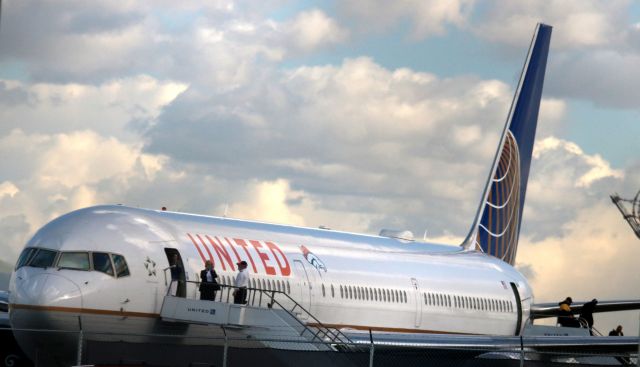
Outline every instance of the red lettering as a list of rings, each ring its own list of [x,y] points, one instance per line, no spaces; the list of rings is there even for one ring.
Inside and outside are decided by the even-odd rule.
[[[286,257],[279,247],[275,244],[271,242],[265,242],[266,246],[270,249],[280,269],[282,276],[289,276],[291,273],[291,268]],[[280,261],[280,260],[276,254],[276,250],[279,253],[283,260],[284,264],[284,266]]]
[[[203,263],[206,262],[206,257],[205,259],[204,255],[199,247],[197,243],[191,235],[192,234],[187,233],[187,235],[191,240],[196,248],[203,261]]]
[[[213,257],[208,247],[199,234],[196,234],[196,235],[202,244],[209,256],[210,261],[212,262],[212,266],[216,267],[215,266],[215,262]]]
[[[220,260],[223,270],[227,270],[224,262],[223,259],[226,260],[230,267],[233,272],[235,269],[233,265],[233,261],[232,261],[230,256],[226,249],[220,242],[220,244],[216,242],[210,237],[207,234],[206,238],[208,239]]]
[[[224,238],[227,243],[234,253],[236,257],[238,263],[241,259],[238,253],[235,248],[232,244],[232,243],[229,239],[225,237],[226,238]],[[217,241],[221,243],[223,242],[219,240],[218,237],[215,237]]]
[[[246,254],[249,259],[250,264],[251,263],[254,273],[257,273],[257,269],[253,260],[247,248],[249,246],[248,245],[244,240],[240,239],[234,239],[234,242],[240,246],[242,246]]]
[[[262,247],[262,245],[257,241],[255,241],[251,240],[250,242],[253,246],[261,259],[264,266],[265,270],[268,275],[276,275],[275,269],[271,266],[267,265],[267,261],[269,261],[270,260],[267,254],[262,252],[258,249]]]

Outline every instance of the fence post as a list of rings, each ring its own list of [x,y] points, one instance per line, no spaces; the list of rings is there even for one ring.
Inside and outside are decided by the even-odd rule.
[[[222,366],[225,367],[227,367],[227,362],[228,344],[228,340],[225,328],[223,327],[225,326],[221,326],[222,329],[224,334],[224,341],[223,358],[223,362]]]
[[[520,339],[520,367],[523,367],[524,365],[524,348],[523,341],[523,337],[521,334]]]
[[[77,360],[76,364],[79,366],[82,365],[82,357],[83,337],[83,332],[81,320],[80,316],[78,316],[79,327],[78,340],[77,356]]]
[[[375,347],[373,341],[371,329],[369,329],[370,343],[370,348],[369,363],[369,367],[373,367],[374,357],[374,353]]]

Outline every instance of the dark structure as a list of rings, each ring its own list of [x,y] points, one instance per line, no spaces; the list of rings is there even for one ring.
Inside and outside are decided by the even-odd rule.
[[[623,216],[623,218],[627,221],[638,238],[640,239],[640,192],[639,190],[634,199],[624,199],[620,197],[617,193],[610,196],[611,200],[617,207]]]

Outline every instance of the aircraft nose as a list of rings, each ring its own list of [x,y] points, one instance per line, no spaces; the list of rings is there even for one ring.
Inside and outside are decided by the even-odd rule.
[[[11,312],[10,317],[11,323],[14,328],[34,328],[67,329],[69,325],[60,324],[56,322],[68,317],[51,317],[55,314],[63,313],[67,316],[77,317],[82,307],[82,294],[79,287],[71,280],[63,276],[51,273],[28,274],[27,272],[16,275],[15,284],[10,295]]]
[[[63,364],[69,365],[72,357],[76,351],[78,334],[71,332],[79,330],[80,324],[79,318],[82,305],[82,295],[79,287],[68,278],[48,271],[42,272],[38,269],[29,269],[25,271],[20,270],[14,276],[10,297],[10,321],[16,340],[24,352],[30,356],[38,356],[38,360],[65,361]]]
[[[50,273],[29,274],[25,272],[16,275],[14,288],[10,294],[10,302],[15,310],[22,308],[42,311],[60,309],[61,307],[70,311],[78,311],[82,306],[82,293],[77,285],[69,279],[61,275]]]

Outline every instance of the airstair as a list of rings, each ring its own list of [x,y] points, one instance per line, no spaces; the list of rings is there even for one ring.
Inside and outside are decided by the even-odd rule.
[[[352,344],[351,340],[338,329],[325,326],[307,310],[292,298],[284,291],[248,288],[247,304],[234,304],[232,295],[235,287],[221,284],[214,301],[209,301],[186,297],[179,297],[174,295],[177,281],[173,281],[165,296],[160,313],[163,321],[207,325],[217,325],[240,332],[256,340],[261,340],[268,347],[282,349],[328,351],[348,350]]]

